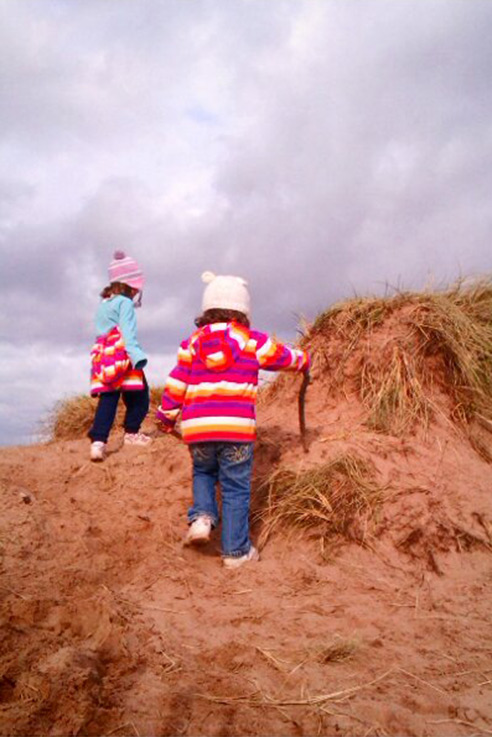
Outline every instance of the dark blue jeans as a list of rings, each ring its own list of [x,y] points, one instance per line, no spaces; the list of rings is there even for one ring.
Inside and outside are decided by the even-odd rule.
[[[145,381],[145,387],[141,390],[107,392],[99,394],[98,404],[92,426],[88,434],[92,441],[98,441],[107,442],[116,414],[118,402],[121,395],[126,408],[124,423],[124,428],[127,433],[137,433],[140,429],[141,425],[149,410],[149,391],[147,383]]]
[[[219,523],[219,514],[216,496],[216,484],[220,483],[222,502],[222,552],[224,556],[238,557],[247,554],[251,546],[249,535],[249,517],[251,477],[253,458],[253,443],[205,442],[190,445],[193,465],[193,505],[187,513],[190,523],[202,515],[210,516],[214,527]]]

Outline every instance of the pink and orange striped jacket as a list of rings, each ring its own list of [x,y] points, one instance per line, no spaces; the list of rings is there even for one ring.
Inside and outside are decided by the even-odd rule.
[[[156,417],[168,430],[173,427],[178,415],[182,410],[181,433],[187,443],[214,441],[251,442],[256,438],[256,413],[255,409],[259,369],[301,371],[309,368],[309,355],[305,352],[274,341],[267,334],[252,330],[235,322],[211,324],[198,330],[182,343],[178,352],[178,362],[168,377]]]
[[[145,386],[143,370],[132,368],[130,359],[126,350],[124,339],[118,326],[116,326],[105,335],[98,337],[91,350],[91,395],[94,396],[102,393],[115,391],[142,390]]]

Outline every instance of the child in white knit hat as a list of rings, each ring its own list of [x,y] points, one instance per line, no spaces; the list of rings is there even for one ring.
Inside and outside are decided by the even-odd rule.
[[[124,422],[125,433],[124,440],[125,445],[146,446],[152,439],[139,431],[149,408],[149,390],[143,369],[147,363],[147,358],[138,341],[135,307],[140,306],[144,280],[143,273],[137,262],[122,251],[116,251],[109,267],[109,285],[101,293],[102,300],[96,314],[96,341],[91,352],[91,395],[99,398],[93,424],[89,432],[91,443],[90,458],[94,461],[101,461],[105,459],[107,440],[115,418],[120,395],[126,407]]]
[[[272,340],[267,334],[250,329],[250,298],[245,279],[234,276],[218,276],[206,271],[201,278],[207,285],[204,291],[201,315],[195,322],[198,329],[182,343],[178,352],[178,363],[167,379],[157,416],[162,430],[169,432],[173,430],[178,414],[182,411],[181,430],[184,441],[190,445],[193,467],[193,504],[188,513],[189,526],[185,543],[198,544],[208,541],[212,530],[220,522],[215,486],[220,483],[222,504],[222,531],[221,535],[223,562],[227,568],[236,568],[249,561],[257,560],[259,556],[249,537],[249,515],[253,446],[256,435],[256,420],[255,405],[260,369],[273,370],[308,371],[310,358],[307,353]]]

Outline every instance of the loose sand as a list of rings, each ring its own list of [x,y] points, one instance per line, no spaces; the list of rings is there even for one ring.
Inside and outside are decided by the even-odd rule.
[[[172,437],[157,435],[151,449],[121,448],[121,434],[113,434],[106,463],[89,463],[87,439],[0,450],[1,515],[1,581],[0,734],[5,735],[435,735],[492,734],[492,494],[491,467],[456,427],[440,417],[428,429],[398,439],[368,431],[357,402],[333,400],[327,387],[315,381],[306,397],[310,450],[304,455],[299,440],[295,400],[300,380],[294,379],[281,396],[260,404],[260,435],[256,450],[254,510],[266,503],[257,480],[280,466],[302,469],[349,450],[371,461],[386,492],[377,528],[364,546],[347,541],[328,551],[314,534],[277,532],[264,544],[261,561],[232,572],[221,567],[218,535],[201,551],[182,547],[190,495],[190,467],[187,449]],[[482,430],[481,443],[491,447],[490,434]],[[255,523],[252,537],[258,540],[261,524]]]

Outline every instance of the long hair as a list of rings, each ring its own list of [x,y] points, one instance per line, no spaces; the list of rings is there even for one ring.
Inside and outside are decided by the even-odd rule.
[[[200,328],[210,324],[222,322],[229,322],[234,321],[246,327],[250,328],[250,322],[247,316],[243,313],[239,311],[226,309],[215,308],[207,310],[200,316],[195,319],[195,325]]]
[[[133,298],[134,291],[133,288],[126,284],[121,282],[112,282],[101,291],[100,296],[104,299],[108,298],[113,295],[122,295],[130,298]]]

